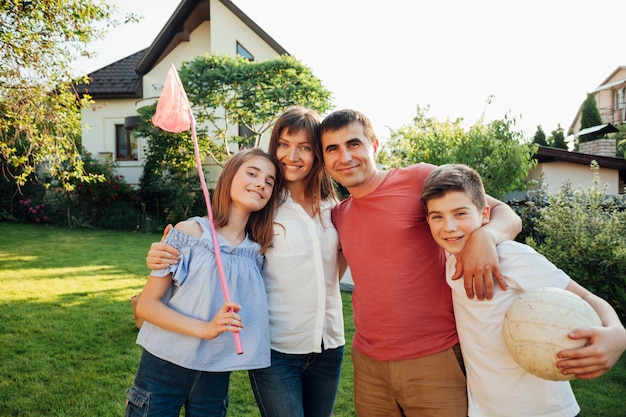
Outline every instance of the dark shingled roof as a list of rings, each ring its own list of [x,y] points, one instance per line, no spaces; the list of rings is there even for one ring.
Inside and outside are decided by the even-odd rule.
[[[143,94],[142,87],[142,76],[135,69],[140,59],[145,55],[147,48],[146,48],[89,74],[90,83],[78,85],[77,88],[80,94],[88,94],[95,98],[141,98]]]

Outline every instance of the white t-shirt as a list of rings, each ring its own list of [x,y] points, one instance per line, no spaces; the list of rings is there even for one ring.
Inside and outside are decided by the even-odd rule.
[[[536,288],[547,287],[565,288],[571,280],[564,272],[530,247],[513,241],[506,241],[497,246],[501,270],[509,288],[507,292],[495,287],[493,300],[467,299],[462,279],[452,281],[451,277],[455,272],[456,259],[451,255],[446,264],[447,283],[451,286],[457,330],[467,373],[469,417],[529,417],[574,417],[580,410],[568,381],[546,381],[529,373],[519,366],[508,353],[502,335],[502,323],[507,309],[520,293]]]
[[[337,258],[339,247],[338,234],[331,220],[330,211],[334,204],[330,202],[323,202],[321,209],[323,225],[318,216],[311,218],[301,206],[293,201],[290,196],[279,208],[276,216],[274,230],[275,234],[271,248],[265,252],[266,261],[262,272],[266,288],[269,312],[271,348],[277,351],[289,354],[303,354],[321,351],[322,340],[325,349],[341,347],[345,344],[342,305],[339,283],[339,272]]]

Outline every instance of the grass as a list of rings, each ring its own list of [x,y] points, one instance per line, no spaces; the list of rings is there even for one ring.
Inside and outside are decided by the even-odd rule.
[[[79,229],[68,229],[35,225],[0,223],[0,396],[0,416],[123,416],[125,391],[132,383],[137,367],[141,350],[135,343],[136,335],[129,298],[142,288],[148,273],[145,263],[145,256],[151,242],[159,239],[160,235]],[[574,390],[585,416],[622,417],[626,414],[623,400],[626,396],[626,357],[622,357],[611,373],[592,381],[573,381]],[[347,345],[339,394],[333,415],[344,417],[355,415],[352,403],[352,365],[349,354],[353,328],[349,294],[343,293]],[[246,372],[235,372],[231,379],[229,416],[259,417]]]

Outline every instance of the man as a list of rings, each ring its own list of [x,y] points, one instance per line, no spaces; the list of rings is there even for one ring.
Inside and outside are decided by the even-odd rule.
[[[350,192],[350,196],[334,208],[332,219],[338,231],[343,252],[350,266],[354,283],[353,302],[355,333],[351,354],[354,365],[354,390],[356,411],[359,416],[422,416],[463,417],[467,415],[467,401],[464,371],[453,317],[451,295],[445,279],[445,253],[432,239],[420,198],[424,179],[436,166],[422,163],[389,171],[377,170],[375,162],[379,143],[368,118],[355,110],[338,110],[325,117],[321,126],[321,140],[325,166],[330,175]],[[521,221],[507,205],[488,196],[493,220],[473,233],[457,264],[456,280],[463,276],[468,297],[492,298],[494,278],[506,289],[499,267],[495,244],[513,239],[521,229]]]

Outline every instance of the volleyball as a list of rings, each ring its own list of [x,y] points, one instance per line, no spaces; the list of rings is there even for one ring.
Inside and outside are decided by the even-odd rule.
[[[521,367],[532,374],[541,378],[554,381],[575,379],[575,375],[563,375],[556,365],[558,351],[581,347],[587,345],[588,339],[573,340],[567,336],[573,329],[602,326],[600,318],[590,305],[577,295],[571,292],[557,288],[546,287],[523,293],[510,305],[505,315],[503,326],[503,335],[506,346],[510,354]]]

